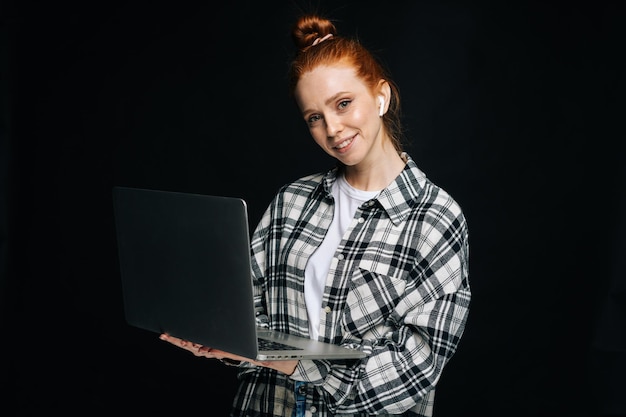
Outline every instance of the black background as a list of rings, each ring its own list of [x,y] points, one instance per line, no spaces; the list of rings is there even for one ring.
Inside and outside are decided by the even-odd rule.
[[[292,51],[289,29],[301,7],[317,5],[335,19],[341,34],[356,36],[388,65],[401,90],[410,154],[431,179],[451,193],[464,209],[470,228],[473,301],[465,336],[439,383],[435,416],[576,416],[625,415],[626,287],[624,272],[625,123],[624,2],[484,1],[237,1],[216,3],[102,2],[3,2],[1,43],[2,107],[0,154],[1,227],[3,408],[16,410],[10,415],[96,415],[114,412],[191,412],[225,417],[236,385],[234,369],[181,351],[124,323],[110,189],[117,185],[243,197],[249,202],[251,223],[255,223],[279,186],[298,177],[330,167],[333,162],[314,144],[286,90],[286,70]]]

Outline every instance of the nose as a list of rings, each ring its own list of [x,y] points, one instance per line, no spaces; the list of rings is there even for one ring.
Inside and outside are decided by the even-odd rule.
[[[333,114],[328,115],[324,115],[327,137],[332,138],[336,136],[340,132],[343,130],[343,126],[339,117]]]

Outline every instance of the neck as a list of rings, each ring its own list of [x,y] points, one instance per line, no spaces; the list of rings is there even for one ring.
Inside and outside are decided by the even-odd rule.
[[[385,153],[382,157],[371,163],[363,162],[357,165],[345,167],[344,176],[347,182],[354,188],[365,191],[377,191],[386,188],[401,172],[404,168],[406,162],[394,149],[393,152]]]

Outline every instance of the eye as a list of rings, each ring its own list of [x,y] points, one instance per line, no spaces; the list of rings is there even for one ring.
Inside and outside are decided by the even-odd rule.
[[[313,126],[314,125],[322,119],[322,117],[318,114],[312,114],[314,115],[309,116],[306,121],[309,126]]]
[[[349,106],[351,102],[351,100],[343,100],[339,102],[338,105],[339,110],[343,110]]]

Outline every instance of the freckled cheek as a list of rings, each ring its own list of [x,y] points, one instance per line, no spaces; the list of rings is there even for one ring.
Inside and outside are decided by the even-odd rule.
[[[351,118],[352,123],[357,124],[361,124],[366,122],[371,119],[372,115],[373,114],[368,112],[362,111],[356,111],[352,113]],[[374,114],[377,115],[377,113]]]
[[[358,113],[359,114],[354,114],[353,122],[354,126],[356,126],[364,133],[372,130],[376,130],[380,124],[380,118],[378,115],[378,111],[372,112],[363,111]]]
[[[350,127],[355,129],[359,129],[366,125],[371,119],[370,113],[361,109],[357,110],[354,110],[346,114],[342,119],[342,124],[346,127]]]

